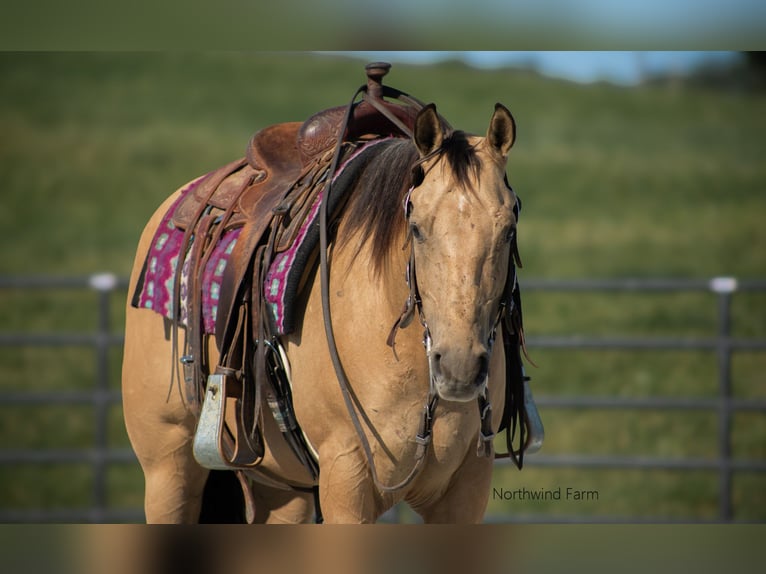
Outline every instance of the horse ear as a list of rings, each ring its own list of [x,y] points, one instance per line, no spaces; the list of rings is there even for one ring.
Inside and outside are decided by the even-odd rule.
[[[440,119],[437,113],[435,104],[431,103],[424,107],[418,114],[415,120],[413,138],[415,144],[422,158],[440,148],[442,144],[444,136]]]
[[[500,103],[496,103],[494,112],[491,119],[487,134],[487,140],[492,148],[498,152],[502,157],[506,157],[515,140],[516,134],[516,127],[514,119],[511,113],[505,106]]]

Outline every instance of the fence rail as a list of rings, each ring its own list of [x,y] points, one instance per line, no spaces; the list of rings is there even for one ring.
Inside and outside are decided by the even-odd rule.
[[[717,457],[713,459],[687,459],[632,456],[536,455],[526,458],[529,467],[629,468],[718,471],[719,481],[719,505],[717,521],[733,521],[732,476],[735,471],[766,472],[766,461],[733,459],[731,440],[732,418],[736,411],[766,412],[766,399],[736,399],[732,394],[731,359],[735,351],[766,351],[766,340],[732,338],[731,313],[732,298],[741,291],[766,292],[766,280],[740,280],[719,276],[709,280],[646,279],[584,280],[527,280],[522,283],[523,291],[590,292],[713,292],[717,298],[717,331],[713,336],[701,338],[664,337],[645,338],[562,336],[528,337],[528,347],[559,349],[623,349],[639,352],[649,350],[698,350],[715,351],[718,365],[718,395],[714,398],[662,397],[630,398],[599,396],[537,396],[536,401],[541,410],[586,408],[599,409],[699,410],[716,412],[718,417]],[[121,395],[109,386],[109,349],[123,345],[122,332],[115,332],[110,321],[111,298],[116,291],[124,291],[128,280],[109,274],[97,274],[87,277],[0,277],[0,290],[35,290],[90,289],[98,293],[98,326],[94,333],[18,333],[0,332],[0,347],[43,347],[82,346],[94,349],[95,383],[92,391],[46,392],[21,392],[0,394],[0,407],[14,405],[92,405],[96,412],[92,449],[24,449],[0,450],[0,468],[24,464],[83,463],[92,466],[94,482],[90,508],[54,510],[39,509],[27,510],[0,509],[0,522],[114,522],[143,520],[143,512],[138,509],[113,509],[108,506],[106,473],[108,465],[136,463],[131,449],[110,449],[107,439],[107,415],[109,407],[120,403]],[[619,521],[611,517],[563,517],[560,521]],[[540,516],[522,516],[523,521],[559,521],[556,517]]]

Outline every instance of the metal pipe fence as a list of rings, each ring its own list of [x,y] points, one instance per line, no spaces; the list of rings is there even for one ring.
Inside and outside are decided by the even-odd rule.
[[[732,336],[731,308],[734,295],[739,292],[766,292],[766,280],[740,280],[730,277],[717,277],[709,280],[655,279],[574,280],[534,280],[522,283],[523,292],[537,291],[560,292],[711,292],[717,297],[717,331],[713,336],[702,338],[663,337],[641,338],[608,337],[602,338],[577,336],[563,337],[528,337],[527,344],[531,347],[559,349],[578,349],[650,351],[715,351],[717,359],[718,394],[716,398],[675,398],[665,397],[633,398],[581,396],[577,397],[540,397],[535,400],[540,409],[576,409],[580,408],[603,409],[693,410],[716,412],[718,417],[717,459],[662,458],[637,456],[534,455],[527,458],[528,466],[627,469],[717,470],[719,487],[717,521],[728,522],[733,521],[732,476],[735,471],[766,472],[766,460],[736,460],[732,458],[732,421],[734,413],[740,411],[766,412],[766,399],[736,399],[732,392],[732,354],[738,351],[766,351],[766,339],[739,339]],[[575,520],[589,521],[589,517],[575,517]]]
[[[112,449],[108,443],[107,423],[109,408],[121,402],[121,393],[110,389],[109,370],[109,350],[123,345],[124,337],[121,332],[115,332],[111,323],[111,303],[114,292],[127,289],[127,279],[107,273],[82,277],[0,277],[0,290],[94,290],[97,295],[97,328],[92,333],[14,333],[0,332],[0,347],[89,347],[93,349],[95,380],[91,391],[72,391],[42,392],[24,391],[0,394],[0,406],[11,405],[43,406],[48,405],[91,405],[95,416],[92,447],[84,449],[24,449],[0,450],[0,467],[24,465],[69,464],[88,464],[92,470],[93,488],[89,507],[72,509],[36,509],[30,510],[0,509],[0,522],[118,522],[143,520],[143,511],[139,509],[109,509],[107,487],[107,468],[113,464],[138,464],[132,449]]]
[[[717,455],[716,459],[663,458],[640,456],[547,455],[543,452],[526,458],[525,465],[531,467],[568,467],[585,468],[701,470],[718,471],[718,522],[733,521],[732,476],[737,471],[766,472],[766,461],[733,459],[731,438],[733,414],[740,411],[766,412],[766,399],[737,399],[732,392],[732,354],[741,351],[766,351],[766,339],[745,339],[732,337],[731,305],[733,297],[740,292],[766,292],[766,280],[742,280],[721,277],[710,280],[647,279],[583,280],[529,280],[522,282],[523,292],[712,292],[717,297],[717,332],[709,337],[700,338],[662,337],[644,338],[568,336],[527,337],[529,348],[609,350],[618,349],[640,352],[650,350],[700,350],[715,352],[717,360],[718,392],[716,398],[660,397],[632,398],[601,396],[536,396],[540,410],[585,408],[594,409],[696,410],[715,412],[718,418]],[[89,347],[93,349],[95,379],[92,391],[48,392],[21,391],[0,393],[0,406],[91,405],[95,414],[92,447],[83,449],[0,449],[0,469],[19,465],[88,464],[93,472],[93,488],[89,507],[72,509],[0,509],[0,522],[118,522],[143,520],[142,509],[112,509],[108,502],[107,471],[111,465],[138,464],[131,449],[109,447],[107,430],[108,409],[121,401],[121,393],[110,388],[109,350],[123,345],[124,336],[110,323],[112,295],[126,290],[128,280],[109,274],[98,274],[87,277],[0,277],[0,290],[37,290],[90,289],[97,293],[98,320],[96,331],[89,333],[17,333],[0,331],[0,347]],[[542,515],[522,517],[522,521],[612,521],[609,517],[570,517],[562,519]],[[499,521],[500,517],[489,516],[488,521]],[[504,515],[503,521],[514,520]]]

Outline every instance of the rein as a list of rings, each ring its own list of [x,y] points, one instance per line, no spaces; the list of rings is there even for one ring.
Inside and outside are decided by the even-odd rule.
[[[320,207],[319,217],[320,239],[320,271],[321,293],[325,329],[330,355],[338,380],[345,405],[362,445],[374,483],[381,492],[395,492],[405,487],[415,478],[423,463],[431,438],[433,422],[433,415],[438,399],[434,390],[429,391],[428,397],[424,406],[419,428],[416,438],[417,446],[414,465],[408,475],[396,485],[385,485],[380,481],[369,441],[365,433],[357,411],[360,406],[350,387],[349,381],[340,359],[332,326],[329,289],[328,234],[328,204],[333,182],[329,179]],[[335,173],[339,164],[343,138],[350,121],[357,98],[362,93],[364,100],[372,105],[408,136],[412,136],[411,130],[396,118],[382,102],[382,95],[402,100],[408,105],[418,110],[425,104],[404,93],[389,87],[381,85],[380,80],[389,68],[368,65],[367,69],[368,73],[368,83],[360,87],[354,94],[347,107],[343,122],[339,131],[330,173]]]
[[[329,352],[346,408],[361,443],[374,484],[379,491],[388,493],[400,490],[411,483],[423,465],[432,436],[434,414],[439,401],[433,374],[429,374],[429,389],[423,407],[419,427],[415,439],[417,446],[411,471],[395,485],[385,485],[380,480],[370,444],[357,411],[362,409],[353,391],[340,359],[332,325],[329,290],[328,231],[328,207],[333,178],[328,178],[319,213],[320,281],[324,323]],[[514,404],[511,414],[504,413],[502,428],[506,428],[508,453],[496,457],[510,457],[521,469],[525,442],[523,377],[513,377],[514,383],[510,389],[511,372],[523,372],[519,355],[519,347],[526,353],[521,326],[520,303],[514,263],[521,265],[514,236],[509,273],[504,291],[488,342],[491,350],[499,326],[502,330],[506,357],[506,405]],[[362,99],[391,121],[404,134],[412,138],[412,131],[387,106],[382,97],[398,99],[414,111],[420,111],[426,104],[400,91],[381,84],[381,80],[388,70],[388,65],[370,64],[367,68],[368,82],[356,91],[347,106],[338,136],[329,173],[335,173],[339,165],[343,139],[352,117],[357,98],[362,94]],[[412,322],[416,310],[424,330],[423,342],[431,371],[431,335],[422,307],[416,276],[414,246],[409,231],[404,248],[410,245],[410,258],[406,268],[406,281],[410,292],[401,314],[391,329],[387,342],[396,356],[395,337],[397,331],[406,327]],[[491,406],[486,388],[477,400],[481,423],[476,455],[488,457],[493,456],[493,438]],[[411,208],[410,197],[417,184],[408,191],[404,204],[405,219],[409,220]],[[518,451],[513,451],[512,444],[517,424],[520,428],[521,445]],[[430,154],[416,162],[416,168],[430,158]],[[452,129],[445,121],[445,128]]]

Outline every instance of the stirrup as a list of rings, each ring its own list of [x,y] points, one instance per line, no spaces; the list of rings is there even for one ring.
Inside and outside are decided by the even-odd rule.
[[[254,449],[244,435],[245,429],[239,427],[239,416],[235,417],[238,425],[237,436],[233,437],[225,422],[227,398],[235,398],[239,401],[236,391],[241,385],[233,375],[216,373],[208,376],[206,392],[193,443],[193,454],[198,463],[205,468],[220,470],[251,468],[261,462],[263,455],[262,441],[258,439],[258,443]]]

